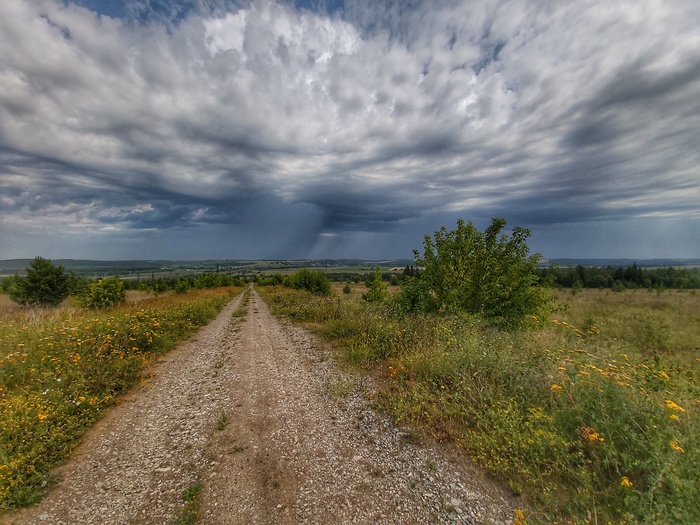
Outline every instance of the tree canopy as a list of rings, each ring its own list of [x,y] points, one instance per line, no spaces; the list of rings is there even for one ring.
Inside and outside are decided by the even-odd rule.
[[[6,291],[12,300],[20,304],[47,306],[55,306],[59,304],[70,294],[70,277],[61,266],[54,266],[49,259],[45,259],[37,256],[30,264],[25,276],[16,276],[8,282]]]

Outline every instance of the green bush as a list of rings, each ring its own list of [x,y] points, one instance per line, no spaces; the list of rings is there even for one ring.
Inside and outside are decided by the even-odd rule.
[[[507,328],[516,328],[524,325],[528,318],[534,316],[542,318],[549,300],[543,289],[537,286],[538,278],[535,273],[536,265],[540,258],[539,254],[530,255],[526,241],[531,231],[518,227],[513,228],[510,238],[500,232],[507,223],[504,219],[494,218],[490,226],[482,233],[471,224],[459,220],[456,230],[449,231],[444,227],[435,233],[433,238],[425,235],[423,259],[419,257],[419,252],[415,249],[416,266],[422,268],[419,285],[409,279],[408,295],[399,298],[405,310],[422,311],[435,310],[446,313],[463,311],[482,315],[495,325]]]
[[[381,272],[379,268],[376,268],[370,280],[366,284],[368,291],[363,295],[363,299],[369,302],[378,303],[386,302],[388,298],[387,284],[383,281]]]
[[[125,302],[124,284],[118,277],[108,277],[95,282],[90,283],[79,300],[82,307],[90,309],[109,308]]]
[[[307,291],[317,295],[330,295],[332,291],[330,282],[324,273],[303,269],[285,278],[283,284],[287,287]]]

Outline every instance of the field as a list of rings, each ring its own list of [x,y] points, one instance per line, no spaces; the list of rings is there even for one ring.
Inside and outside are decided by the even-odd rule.
[[[396,420],[415,429],[417,436],[426,435],[461,448],[493,476],[528,498],[531,504],[521,523],[699,523],[700,515],[697,488],[700,483],[700,375],[700,294],[690,291],[628,291],[621,293],[600,290],[556,291],[550,319],[531,319],[533,329],[512,333],[495,330],[473,316],[398,315],[389,305],[373,306],[361,301],[364,285],[352,285],[350,294],[341,292],[329,299],[272,287],[261,291],[278,313],[304,323],[333,343],[349,365],[374,374],[383,386],[376,406],[390,412]]]
[[[53,480],[49,472],[51,468],[64,460],[90,426],[131,387],[142,379],[146,367],[166,351],[210,320],[241,288],[225,288],[212,290],[192,291],[186,294],[154,296],[138,292],[130,294],[126,305],[106,311],[90,312],[68,305],[51,309],[28,309],[17,306],[6,296],[0,295],[0,446],[0,510],[34,504]]]

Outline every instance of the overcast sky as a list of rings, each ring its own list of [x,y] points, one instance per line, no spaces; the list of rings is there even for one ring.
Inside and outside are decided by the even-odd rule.
[[[493,216],[532,230],[529,247],[547,257],[700,257],[700,3],[696,0],[472,0],[466,1],[292,0],[0,0],[0,259],[32,257],[113,259],[298,258],[409,258],[427,235],[462,218],[483,229]]]

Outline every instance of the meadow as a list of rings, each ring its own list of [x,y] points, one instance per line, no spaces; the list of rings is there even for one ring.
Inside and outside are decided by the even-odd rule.
[[[162,354],[193,333],[216,315],[242,288],[230,287],[156,296],[132,291],[126,304],[107,310],[87,311],[68,304],[57,308],[23,308],[11,302],[7,296],[0,295],[0,439],[0,510],[34,504],[55,480],[50,469],[65,460],[87,430],[133,386],[144,380],[147,368]]]
[[[308,326],[335,346],[347,365],[375,376],[381,388],[375,406],[392,414],[396,421],[422,436],[447,442],[463,450],[491,475],[524,496],[529,505],[517,518],[518,523],[700,524],[700,504],[697,497],[700,480],[700,294],[690,291],[627,291],[618,293],[608,290],[554,291],[551,315],[546,319],[529,318],[531,329],[507,332],[495,329],[475,315],[400,314],[390,303],[375,305],[360,300],[365,285],[354,285],[345,294],[338,285],[335,296],[323,297],[273,286],[260,290],[275,312]]]

